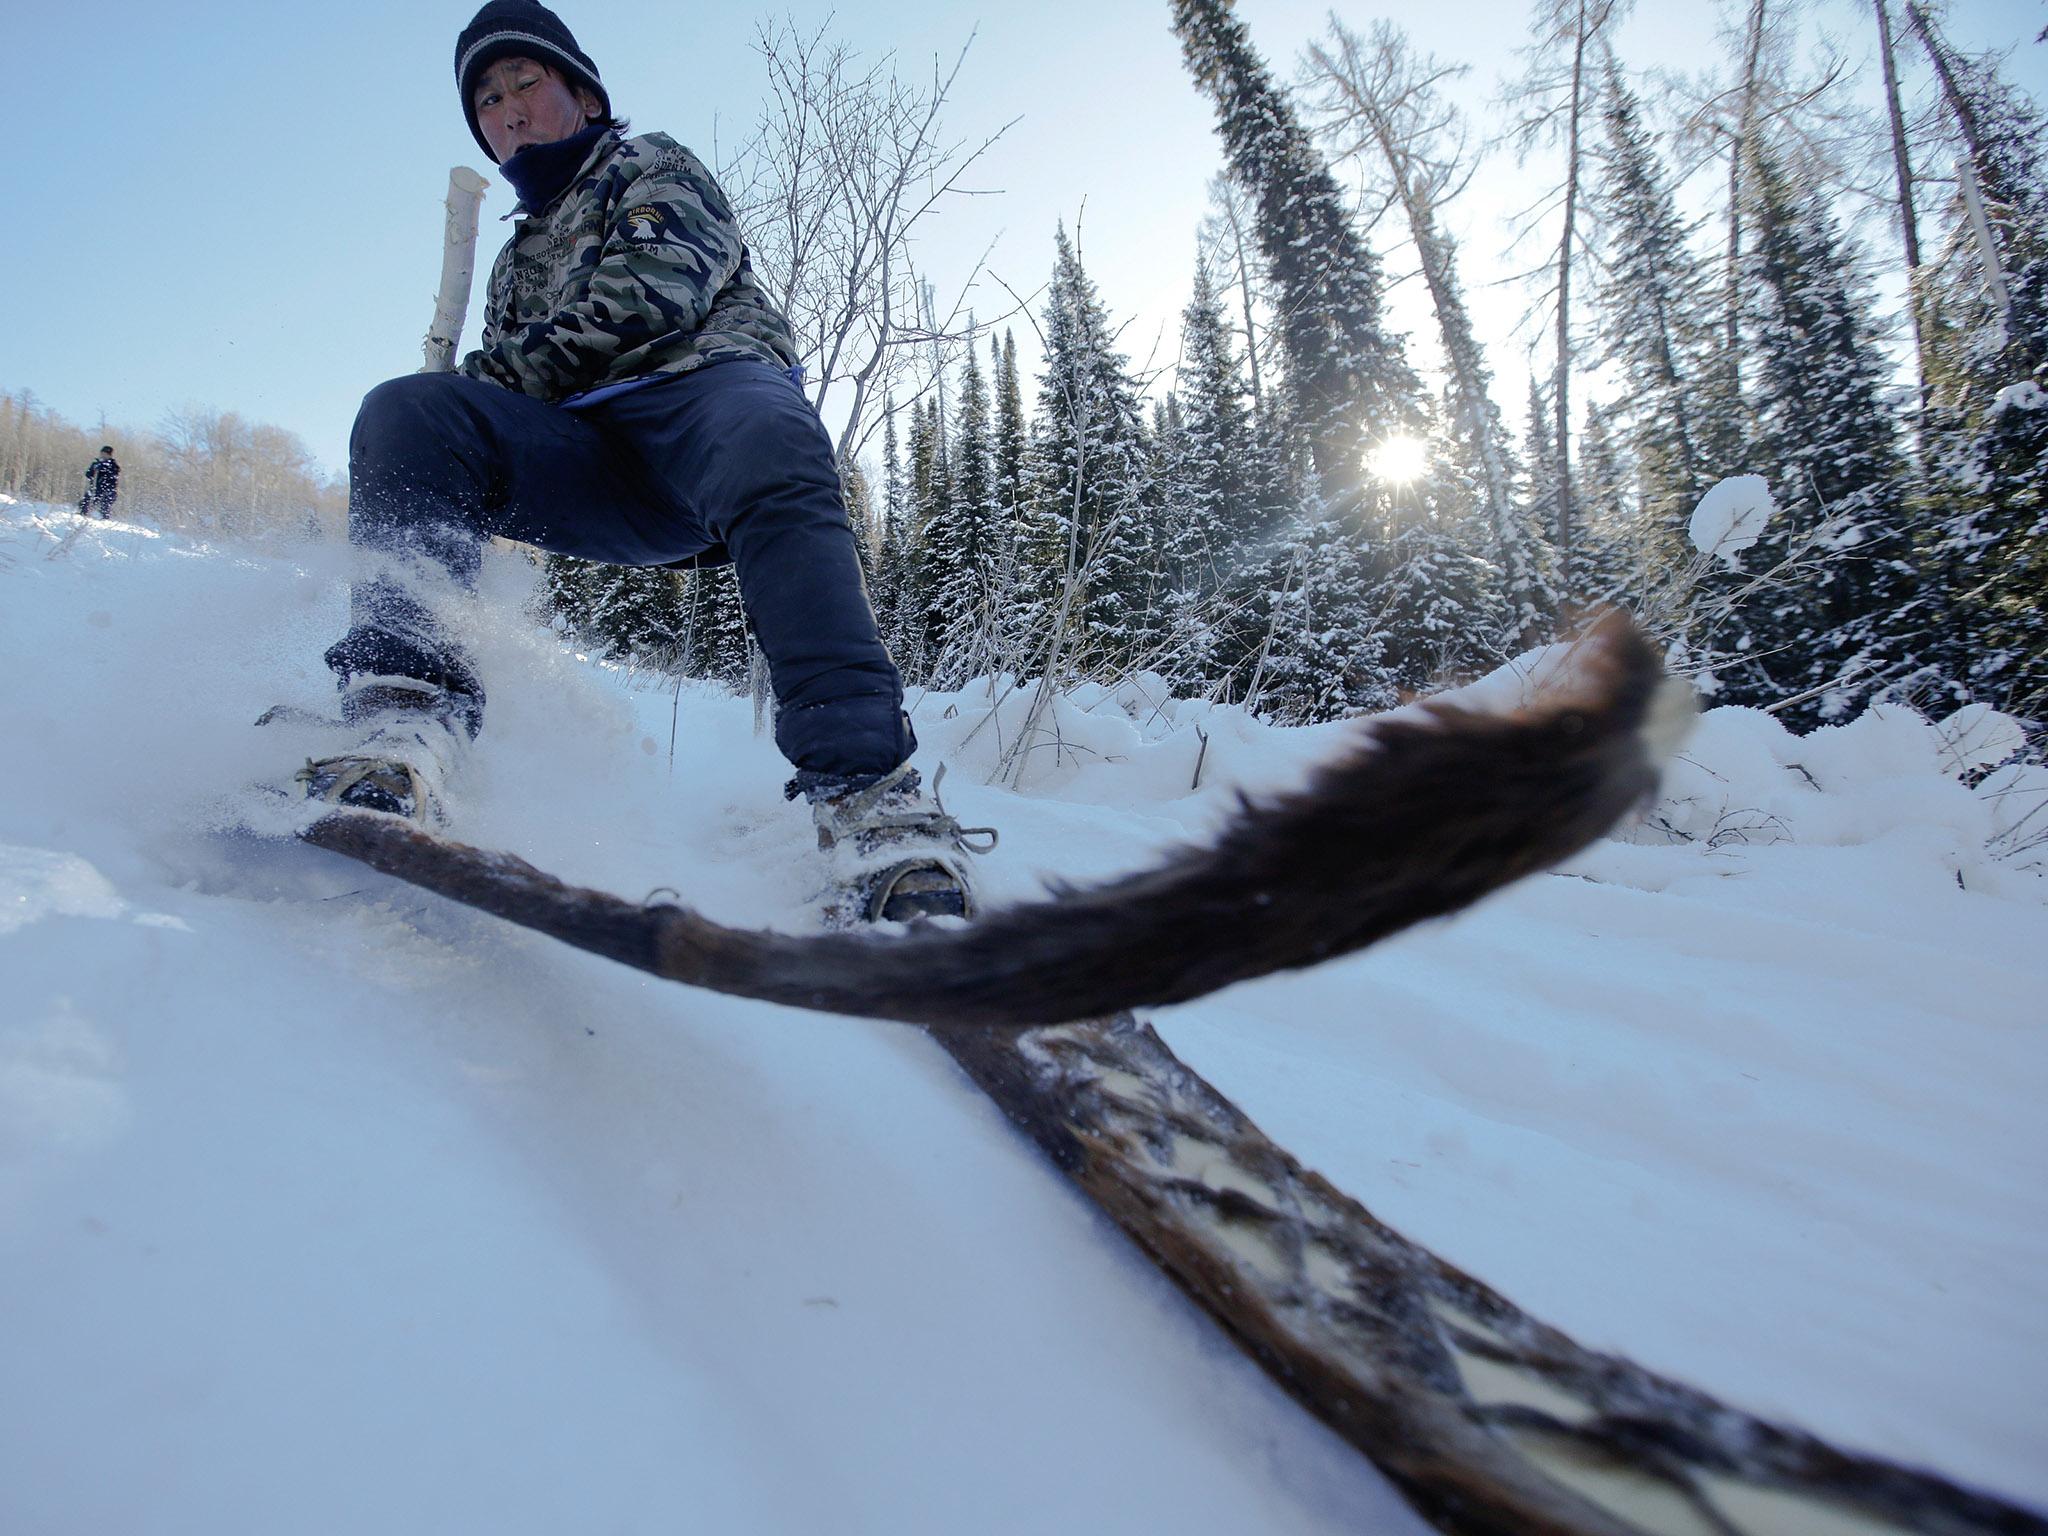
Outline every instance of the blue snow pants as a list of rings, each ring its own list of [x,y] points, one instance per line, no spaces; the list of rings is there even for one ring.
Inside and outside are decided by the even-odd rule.
[[[482,716],[483,690],[463,649],[432,611],[419,572],[473,587],[485,537],[497,535],[568,555],[625,566],[734,563],[749,623],[765,655],[778,705],[776,744],[803,777],[867,779],[906,761],[915,744],[902,704],[901,679],[877,632],[844,508],[831,440],[798,385],[769,363],[734,359],[566,409],[457,374],[413,374],[382,383],[364,399],[350,445],[350,539],[378,568],[353,585],[350,632],[325,654],[339,676],[398,675],[435,683],[455,693],[474,731]]]

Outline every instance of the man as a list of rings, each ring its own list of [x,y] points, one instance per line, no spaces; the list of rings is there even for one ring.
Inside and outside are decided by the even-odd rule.
[[[90,461],[84,472],[86,491],[79,508],[81,515],[91,512],[103,520],[110,517],[112,507],[117,499],[120,468],[111,445],[103,445],[95,459]]]
[[[350,539],[373,566],[353,587],[350,631],[325,656],[341,680],[343,717],[362,731],[362,746],[301,773],[310,796],[429,820],[436,776],[481,728],[486,695],[462,647],[433,608],[435,584],[473,585],[485,536],[499,535],[577,557],[633,566],[735,564],[748,620],[766,657],[779,706],[775,740],[796,771],[785,792],[808,800],[845,909],[882,919],[971,911],[960,826],[920,794],[899,675],[878,637],[843,505],[833,446],[795,378],[795,345],[787,322],[757,282],[730,207],[703,163],[665,134],[626,137],[594,65],[559,18],[536,0],[489,0],[458,38],[454,71],[470,130],[519,196],[519,221],[491,272],[481,345],[451,373],[397,377],[367,395],[350,440]]]

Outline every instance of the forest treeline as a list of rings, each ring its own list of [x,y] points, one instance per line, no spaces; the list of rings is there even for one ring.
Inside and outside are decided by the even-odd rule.
[[[1538,0],[1523,72],[1498,103],[1508,131],[1487,149],[1559,169],[1528,224],[1547,339],[1528,378],[1503,387],[1474,331],[1447,214],[1478,154],[1444,88],[1458,68],[1420,55],[1389,25],[1361,34],[1334,20],[1289,83],[1268,66],[1226,0],[1169,0],[1191,79],[1214,105],[1222,161],[1171,377],[1143,378],[1118,346],[1114,308],[1089,278],[1076,230],[1058,229],[1044,292],[991,326],[938,302],[903,241],[893,276],[870,275],[865,332],[828,300],[859,287],[851,261],[819,263],[818,248],[883,250],[904,230],[902,204],[808,181],[802,167],[829,140],[838,166],[930,153],[918,218],[968,163],[908,133],[938,117],[950,79],[914,91],[815,34],[762,33],[778,93],[825,104],[794,143],[781,110],[727,172],[765,242],[760,261],[800,320],[820,403],[851,388],[867,403],[840,443],[844,474],[885,635],[912,681],[946,687],[983,674],[1101,680],[1151,670],[1176,687],[1303,722],[1373,709],[1485,670],[1603,603],[1635,611],[1714,701],[1766,707],[1805,727],[1893,698],[1936,713],[1978,699],[2039,721],[2048,708],[2040,610],[2048,585],[2048,211],[2041,106],[2002,77],[2000,57],[1959,54],[1927,11],[1876,0],[1864,11],[1890,110],[1873,120],[1848,103],[1857,74],[1840,55],[1814,59],[1792,0],[1739,0],[1727,8],[1728,61],[1694,80],[1632,72],[1617,48],[1620,0]],[[738,681],[747,670],[743,618],[730,574],[622,573],[551,561],[550,583],[562,620],[595,644]],[[1779,513],[1738,562],[1695,550],[1687,526],[1703,493],[1735,473],[1763,476]],[[1428,378],[1385,324],[1386,263],[1419,270],[1437,322]],[[1887,315],[1876,297],[1888,269],[1904,276],[1905,314]]]
[[[0,490],[17,500],[76,505],[84,491],[83,472],[103,444],[113,446],[122,470],[116,515],[147,518],[161,526],[204,536],[252,539],[279,536],[341,536],[346,526],[346,488],[325,476],[300,438],[279,427],[253,422],[233,412],[194,406],[174,410],[153,430],[141,431],[105,424],[83,429],[36,402],[32,391],[0,391]]]

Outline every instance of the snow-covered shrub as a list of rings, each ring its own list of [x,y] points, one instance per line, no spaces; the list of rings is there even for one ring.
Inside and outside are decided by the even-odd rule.
[[[1770,712],[1727,706],[1708,711],[1667,771],[1656,802],[1618,835],[1631,844],[1689,844],[1714,852],[1784,843],[1848,848],[1904,837],[1938,853],[1969,889],[1999,885],[1994,866],[2048,872],[2048,767],[2012,765],[1980,779],[1983,768],[2007,761],[2025,742],[2017,721],[1974,706],[1936,723],[1902,704],[1876,703],[1850,722],[1796,735]]]
[[[2048,877],[2048,766],[2020,763],[1998,769],[1977,786],[1977,794],[1990,808],[1992,828],[1991,851],[2016,867]]]

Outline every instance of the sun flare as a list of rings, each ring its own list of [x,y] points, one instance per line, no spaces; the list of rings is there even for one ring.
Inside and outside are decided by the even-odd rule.
[[[1375,479],[1391,484],[1406,484],[1419,478],[1428,470],[1429,456],[1427,445],[1419,439],[1403,436],[1387,438],[1371,449],[1368,455],[1368,466]]]

